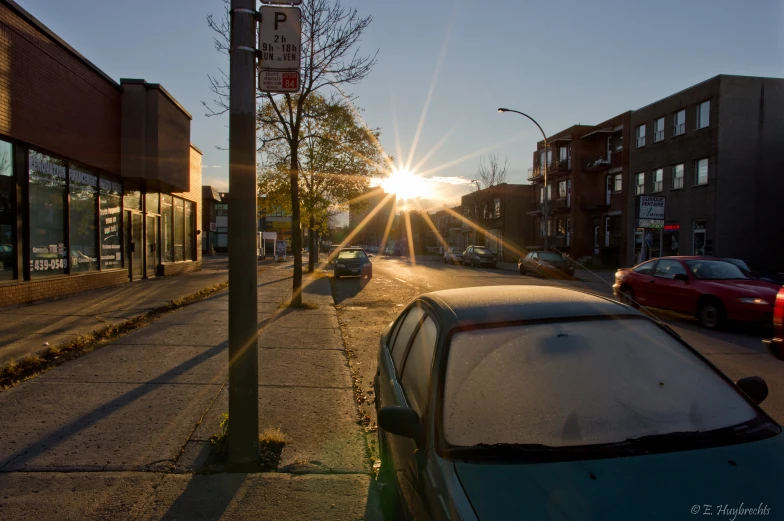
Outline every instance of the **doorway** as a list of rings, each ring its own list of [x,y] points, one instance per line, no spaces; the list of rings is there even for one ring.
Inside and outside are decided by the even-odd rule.
[[[126,211],[125,227],[126,249],[126,255],[130,262],[129,273],[131,280],[137,280],[143,278],[143,238],[142,213],[131,211]]]
[[[147,278],[155,277],[157,273],[157,269],[159,262],[159,225],[160,217],[153,215],[147,215],[146,220],[146,246],[145,253],[146,275]]]

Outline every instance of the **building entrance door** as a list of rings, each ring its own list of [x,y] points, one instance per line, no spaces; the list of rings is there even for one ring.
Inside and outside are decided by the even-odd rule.
[[[160,216],[147,215],[146,220],[146,243],[145,254],[146,274],[147,278],[156,277],[157,269],[159,262],[159,235],[158,235]]]
[[[126,247],[127,257],[130,263],[129,268],[129,273],[131,280],[137,280],[143,278],[143,252],[144,244],[142,224],[142,214],[138,212],[126,211],[125,228]]]

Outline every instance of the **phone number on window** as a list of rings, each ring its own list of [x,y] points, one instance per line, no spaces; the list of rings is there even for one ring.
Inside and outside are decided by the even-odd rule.
[[[31,271],[43,271],[60,269],[64,269],[68,267],[68,262],[66,258],[62,258],[58,259],[46,259],[40,260],[30,261],[30,267]]]

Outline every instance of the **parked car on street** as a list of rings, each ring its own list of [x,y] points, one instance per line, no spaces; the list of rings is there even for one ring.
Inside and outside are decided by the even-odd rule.
[[[443,255],[443,259],[444,263],[455,264],[462,264],[463,258],[463,250],[459,248],[451,247],[445,251]]]
[[[327,253],[327,262],[330,263],[334,263],[335,258],[340,248],[340,245],[331,245]]]
[[[481,246],[469,246],[463,253],[462,265],[469,265],[473,267],[482,267],[484,266],[493,268],[497,268],[497,257],[489,248]]]
[[[565,276],[574,277],[574,267],[566,261],[559,255],[555,253],[546,251],[534,251],[528,253],[525,257],[521,257],[518,261],[518,267],[520,275],[524,275],[527,273],[535,273],[540,276],[547,277],[563,278]]]
[[[564,288],[536,286],[498,286],[440,291],[419,296],[382,332],[375,386],[382,483],[388,483],[396,494],[401,519],[503,520],[524,519],[627,520],[632,507],[634,520],[689,519],[697,497],[722,497],[722,503],[741,504],[750,495],[755,498],[777,497],[784,474],[784,438],[781,427],[757,406],[767,395],[767,384],[757,376],[732,382],[669,328],[612,299]]]
[[[372,264],[368,254],[360,247],[342,248],[338,253],[334,262],[334,275],[337,280],[344,276],[354,276],[372,278]]]
[[[784,286],[777,295],[774,306],[774,310],[772,322],[773,324],[773,338],[769,340],[764,341],[773,355],[780,360],[784,360]]]
[[[751,266],[745,261],[741,259],[729,258],[721,258],[719,259],[737,265],[749,278],[771,282],[781,285],[784,285],[784,273],[768,272],[758,270]]]
[[[725,321],[768,322],[772,316],[774,300],[781,286],[772,283],[749,278],[742,270],[732,263],[708,257],[682,257],[666,257],[650,260],[630,269],[619,269],[615,275],[614,294],[622,301],[632,306],[641,305],[695,315],[704,327],[712,329],[720,327]]]

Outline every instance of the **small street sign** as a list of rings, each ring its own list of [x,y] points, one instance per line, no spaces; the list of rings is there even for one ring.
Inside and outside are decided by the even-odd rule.
[[[300,5],[302,2],[302,0],[261,0],[261,3],[265,4],[286,5]]]
[[[301,13],[299,8],[263,6],[260,10],[259,37],[258,41],[259,59],[259,67],[266,70],[299,70],[301,55]]]
[[[297,71],[274,71],[260,70],[259,75],[259,90],[263,92],[276,93],[287,93],[298,92],[300,88],[300,73]]]

